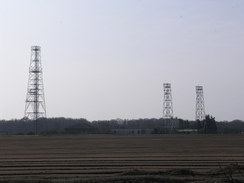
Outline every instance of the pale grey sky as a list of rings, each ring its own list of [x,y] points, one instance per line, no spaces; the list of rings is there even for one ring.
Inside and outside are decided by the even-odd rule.
[[[172,86],[174,116],[185,119],[195,119],[195,85],[204,85],[206,113],[215,116],[217,120],[223,120],[244,119],[244,71],[244,0],[238,0],[43,0],[39,1],[29,0],[0,0],[0,119],[22,118],[24,114],[25,99],[26,95],[30,57],[30,46],[35,45],[42,46],[42,60],[47,111],[48,117],[60,117],[85,118],[89,120],[96,120],[120,118],[124,119],[139,118],[162,118],[163,96],[163,82],[170,82]]]

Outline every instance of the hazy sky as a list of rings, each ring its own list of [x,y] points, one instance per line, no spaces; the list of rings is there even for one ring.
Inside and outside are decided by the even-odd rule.
[[[163,106],[163,82],[170,82],[172,86],[174,116],[185,119],[195,119],[195,85],[203,85],[204,89],[206,113],[215,116],[217,120],[223,120],[244,119],[244,0],[238,0],[42,0],[38,1],[30,0],[0,0],[0,119],[23,118],[27,86],[29,61],[30,63],[30,46],[39,45],[42,49],[42,60],[47,113],[47,117],[61,117],[84,118],[91,120],[113,119],[118,118],[126,119],[139,118],[162,118]]]

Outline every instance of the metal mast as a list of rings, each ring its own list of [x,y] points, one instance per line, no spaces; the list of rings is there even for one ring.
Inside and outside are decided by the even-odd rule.
[[[173,107],[172,100],[171,85],[170,83],[165,83],[163,84],[164,88],[164,95],[163,110],[163,118],[170,119],[168,118],[173,118]]]
[[[205,114],[204,99],[203,90],[203,86],[196,86],[196,120],[200,120],[201,121],[205,119]]]
[[[32,120],[36,120],[39,118],[46,117],[46,110],[45,103],[44,90],[43,79],[41,61],[41,47],[39,46],[32,46],[31,49],[31,57],[29,71],[29,78],[28,83],[26,100],[25,107],[25,115],[24,113],[25,118]]]

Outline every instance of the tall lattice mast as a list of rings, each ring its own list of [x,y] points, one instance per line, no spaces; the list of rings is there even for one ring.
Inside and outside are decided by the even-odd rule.
[[[196,86],[196,120],[200,120],[201,121],[205,119],[205,112],[204,99],[203,90],[203,86]]]
[[[35,120],[39,118],[46,117],[46,110],[45,103],[44,90],[43,79],[41,61],[41,47],[39,46],[32,46],[31,49],[31,57],[29,71],[29,76],[27,92],[25,107],[25,115],[24,113],[25,118],[32,119],[30,120]]]
[[[170,83],[165,83],[163,84],[164,88],[164,95],[163,110],[163,118],[170,119],[168,118],[173,118],[173,107],[172,100],[171,85]]]

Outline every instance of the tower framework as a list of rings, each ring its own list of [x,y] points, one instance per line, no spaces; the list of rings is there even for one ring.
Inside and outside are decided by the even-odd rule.
[[[46,110],[44,93],[43,76],[41,62],[41,47],[39,46],[32,46],[31,49],[31,57],[29,69],[29,77],[27,90],[27,94],[25,104],[25,115],[24,113],[25,118],[32,120],[36,120],[40,118],[46,117]]]
[[[205,119],[205,110],[204,101],[203,86],[196,86],[196,120],[200,120],[201,121]]]
[[[173,118],[173,106],[172,99],[171,84],[169,83],[165,83],[163,84],[164,88],[164,95],[163,110],[163,116],[166,120],[167,119]]]

